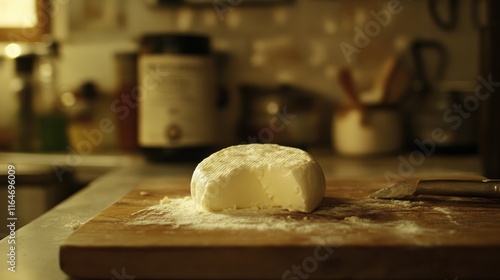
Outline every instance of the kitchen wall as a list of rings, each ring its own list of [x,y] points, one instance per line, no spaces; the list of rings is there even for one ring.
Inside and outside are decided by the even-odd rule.
[[[266,5],[246,5],[244,1],[214,1],[204,6],[167,7],[155,5],[155,1],[92,1],[69,1],[55,0],[54,21],[53,31],[55,38],[61,42],[58,80],[61,91],[74,89],[87,79],[97,83],[104,93],[110,94],[117,85],[114,64],[114,53],[137,50],[139,36],[152,32],[185,32],[206,33],[212,37],[215,51],[229,53],[230,61],[225,79],[234,92],[238,85],[245,83],[271,86],[286,83],[309,89],[332,100],[341,100],[345,98],[337,83],[336,76],[338,69],[346,66],[352,69],[357,88],[362,91],[371,88],[384,60],[391,54],[399,53],[411,69],[412,63],[408,56],[408,46],[414,38],[436,39],[444,43],[449,55],[449,59],[444,78],[439,84],[445,88],[472,89],[478,72],[478,32],[471,19],[471,0],[460,1],[458,28],[451,31],[445,31],[437,27],[431,19],[427,7],[427,1],[394,0],[388,1],[344,1],[296,0],[286,4]],[[0,104],[1,119],[8,120],[15,109],[13,95],[2,94],[5,101]],[[11,61],[0,60],[0,83],[7,86],[13,75]]]
[[[68,87],[75,87],[85,79],[95,80],[105,91],[111,91],[116,85],[112,58],[115,52],[136,49],[137,40],[143,34],[153,32],[188,32],[205,33],[212,36],[214,49],[230,53],[233,77],[229,77],[235,84],[243,82],[265,84],[291,83],[318,90],[322,94],[335,97],[339,95],[334,74],[339,67],[348,66],[353,69],[361,88],[370,87],[373,78],[386,56],[396,52],[403,52],[410,41],[415,38],[436,39],[444,42],[451,58],[444,79],[449,82],[473,81],[478,71],[478,35],[470,17],[471,1],[462,1],[457,29],[448,32],[440,29],[431,20],[425,1],[330,1],[296,0],[290,4],[252,6],[240,5],[232,8],[229,4],[237,1],[219,1],[222,6],[168,8],[151,5],[149,1],[110,1],[105,7],[110,15],[96,15],[107,19],[96,20],[95,25],[83,23],[92,20],[92,12],[85,12],[84,1],[69,1],[67,15],[56,15],[56,20],[63,31],[56,29],[56,36],[63,40],[60,80]],[[355,47],[356,28],[363,30],[373,28],[365,47],[357,47],[356,53],[345,55],[341,47],[347,48],[348,43],[352,48],[347,53]],[[373,24],[376,19],[373,14],[390,14],[390,19],[381,20],[382,24]]]

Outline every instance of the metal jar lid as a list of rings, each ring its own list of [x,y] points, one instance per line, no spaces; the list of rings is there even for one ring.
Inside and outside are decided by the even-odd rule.
[[[210,41],[209,37],[202,35],[181,34],[169,33],[163,33],[161,34],[148,34],[142,37],[141,42],[141,53],[163,53],[201,55],[210,54]]]

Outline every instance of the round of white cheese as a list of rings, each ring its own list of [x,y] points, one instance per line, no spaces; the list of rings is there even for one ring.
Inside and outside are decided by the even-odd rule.
[[[318,163],[306,152],[299,149],[272,144],[247,144],[228,147],[211,155],[198,164],[193,174],[191,182],[191,195],[194,201],[203,208],[209,211],[218,211],[233,208],[263,208],[280,207],[290,211],[311,212],[319,205],[323,198],[326,184],[323,172]]]

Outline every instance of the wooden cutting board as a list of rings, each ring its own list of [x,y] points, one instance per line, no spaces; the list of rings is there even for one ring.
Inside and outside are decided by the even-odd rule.
[[[385,181],[363,180],[356,181],[329,180],[324,202],[317,210],[309,214],[280,211],[247,217],[258,225],[262,219],[271,221],[269,228],[238,227],[233,224],[219,227],[203,227],[209,221],[200,216],[195,224],[180,224],[166,212],[167,222],[160,224],[135,224],[148,207],[155,207],[165,195],[174,200],[189,196],[189,179],[164,179],[148,180],[76,230],[60,247],[60,264],[63,271],[76,278],[127,279],[242,279],[267,279],[412,278],[458,279],[471,278],[494,278],[500,276],[500,202],[480,199],[437,198],[429,197],[414,201],[390,201],[367,198],[371,192],[386,186]],[[232,212],[226,216],[229,222],[239,218]],[[185,219],[178,212],[177,219]]]

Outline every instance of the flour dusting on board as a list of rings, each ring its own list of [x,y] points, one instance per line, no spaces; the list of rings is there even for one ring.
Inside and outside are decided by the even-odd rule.
[[[357,234],[359,230],[369,230],[373,229],[384,230],[400,238],[410,238],[433,230],[420,226],[416,223],[401,218],[390,221],[381,221],[369,218],[390,211],[404,215],[405,210],[414,207],[423,207],[419,202],[382,201],[368,200],[361,204],[336,204],[332,202],[326,202],[315,211],[308,214],[292,212],[278,208],[262,209],[255,208],[245,209],[232,209],[219,212],[210,212],[200,208],[188,195],[184,197],[166,197],[161,200],[158,205],[154,205],[133,213],[133,220],[126,224],[131,226],[144,225],[161,225],[170,228],[181,228],[193,230],[256,230],[260,231],[273,230],[308,233],[321,232],[326,233],[330,232],[347,234]]]
[[[300,217],[301,223],[296,219],[291,218],[288,211],[276,208],[264,209],[251,208],[247,209],[232,209],[219,212],[209,212],[197,206],[189,196],[180,198],[170,198],[166,197],[161,200],[159,205],[154,205],[133,214],[138,217],[130,223],[135,225],[142,224],[169,225],[173,227],[188,227],[194,229],[208,230],[223,229],[229,229],[234,230],[241,229],[264,230],[276,229],[279,230],[294,230],[299,224],[304,225],[304,219]],[[306,232],[314,229],[310,227],[304,226],[300,230]]]
[[[453,223],[457,225],[459,225],[459,223],[454,220],[452,216],[452,212],[453,213],[449,208],[445,207],[433,207],[432,209],[437,212],[439,212],[443,214]]]

